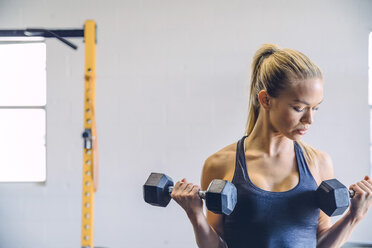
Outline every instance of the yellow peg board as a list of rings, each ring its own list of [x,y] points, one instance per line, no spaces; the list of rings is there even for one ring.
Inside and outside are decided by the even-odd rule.
[[[85,82],[84,105],[84,131],[83,135],[84,139],[83,167],[82,196],[82,227],[81,246],[85,248],[93,248],[94,220],[94,194],[97,189],[97,170],[98,164],[97,153],[97,142],[95,116],[95,104],[96,72],[96,22],[89,20],[85,22],[84,30],[85,50]]]

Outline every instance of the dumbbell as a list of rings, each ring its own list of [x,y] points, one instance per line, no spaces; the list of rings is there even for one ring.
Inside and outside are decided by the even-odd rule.
[[[213,179],[206,191],[199,191],[199,195],[201,199],[205,199],[207,208],[211,211],[218,214],[223,214],[227,215],[231,214],[236,204],[237,200],[237,190],[235,186],[230,182],[225,180]],[[155,206],[166,207],[170,201],[174,183],[172,179],[168,176],[164,174],[160,173],[151,173],[145,184],[143,186],[143,194],[145,202]]]
[[[350,202],[350,198],[352,198],[356,193],[352,190],[348,190],[345,185],[344,185],[336,179],[329,179],[331,180],[326,180],[322,182],[316,191],[317,204],[321,210],[329,216],[334,216],[343,214],[345,210],[349,207]]]

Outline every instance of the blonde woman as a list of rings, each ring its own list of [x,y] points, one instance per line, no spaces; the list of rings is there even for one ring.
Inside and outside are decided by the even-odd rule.
[[[368,175],[361,181],[349,186],[357,193],[352,199],[348,212],[336,223],[332,225],[330,218],[319,209],[312,194],[321,182],[334,177],[332,161],[326,153],[315,149],[301,141],[313,122],[315,113],[323,100],[323,83],[321,70],[306,55],[291,49],[280,49],[277,45],[268,44],[262,46],[255,54],[252,67],[249,110],[245,136],[236,143],[227,146],[209,157],[206,161],[202,172],[201,187],[183,179],[175,184],[171,197],[184,208],[193,226],[197,243],[200,248],[227,247],[231,248],[300,247],[340,247],[347,239],[356,225],[365,215],[372,204],[372,183]],[[219,215],[208,211],[206,217],[203,212],[203,204],[197,193],[201,189],[205,190],[214,178],[228,180],[236,185],[238,192],[237,204],[232,214],[228,216]]]

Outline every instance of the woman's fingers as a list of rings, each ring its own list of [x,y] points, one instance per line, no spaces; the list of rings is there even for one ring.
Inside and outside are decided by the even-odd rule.
[[[370,193],[370,189],[363,183],[363,181],[359,182],[357,182],[358,187],[359,186],[361,190],[360,194],[363,196],[365,196],[365,195]]]
[[[372,183],[367,180],[364,180],[360,182],[367,188],[369,192],[372,192]]]
[[[192,189],[189,194],[195,197],[199,197],[199,191],[201,190],[200,186],[196,185],[193,185]]]
[[[372,190],[372,180],[371,179],[367,174],[362,181],[368,188]]]
[[[175,186],[174,186],[173,190],[178,190],[178,189],[182,184],[186,182],[186,179],[184,178],[180,181],[176,182]]]
[[[190,193],[196,193],[200,191],[200,186],[196,185],[194,185]]]
[[[185,178],[184,178],[180,181],[176,182],[175,186],[173,188],[171,195],[171,197],[175,199],[179,194],[180,191],[182,187],[184,187],[185,182],[187,182]]]
[[[184,191],[188,184],[187,182],[181,182],[179,189],[179,191],[180,193]]]
[[[365,179],[350,186],[350,189],[353,189],[355,192],[355,196],[352,198],[351,203],[350,210],[353,215],[355,219],[360,219],[364,218],[364,217],[371,206],[372,204],[372,184],[371,180],[367,175],[363,178]]]
[[[354,191],[355,193],[355,195],[361,195],[363,192],[363,190],[359,187],[357,183],[356,184],[352,184],[349,188],[349,189]]]
[[[180,197],[189,197],[194,195],[198,195],[197,192],[200,191],[200,186],[196,185],[192,183],[188,183],[186,179],[182,179],[182,180],[177,182],[174,187],[172,191],[171,197],[175,199],[180,199]]]
[[[186,185],[182,192],[185,196],[186,195],[192,190],[193,186],[193,184],[191,183],[190,183],[186,184]]]
[[[367,196],[372,195],[372,183],[369,177],[367,175],[363,180],[354,184],[350,186],[350,189],[354,190],[356,194],[363,196]]]

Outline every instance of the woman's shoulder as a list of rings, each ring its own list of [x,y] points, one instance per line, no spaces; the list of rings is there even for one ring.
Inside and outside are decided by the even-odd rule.
[[[334,176],[333,165],[332,160],[329,154],[323,151],[316,149],[315,149],[317,157],[317,165],[320,177],[322,181],[334,178]]]
[[[236,149],[237,143],[238,142],[228,145],[216,152],[211,155],[205,160],[202,173],[202,189],[208,186],[210,182],[214,179],[222,179],[231,181],[233,174],[235,166]]]

